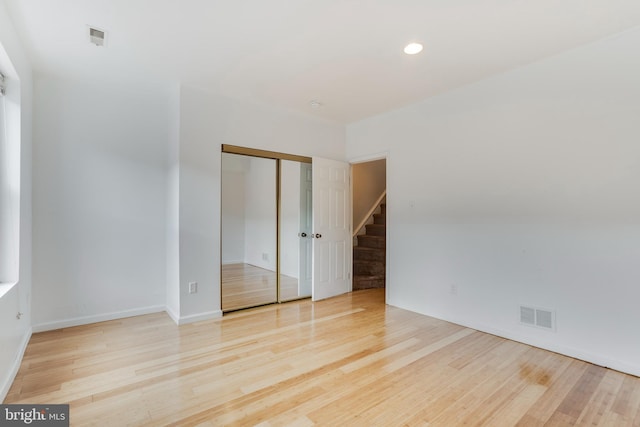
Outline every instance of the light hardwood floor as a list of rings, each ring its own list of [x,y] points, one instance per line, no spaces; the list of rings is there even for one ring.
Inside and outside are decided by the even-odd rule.
[[[276,280],[277,276],[275,272],[248,264],[239,263],[222,265],[222,311],[228,311],[277,302]],[[280,301],[286,301],[302,297],[298,293],[298,279],[281,274]]]
[[[20,370],[5,403],[70,403],[72,425],[216,426],[220,425],[303,426],[442,426],[475,425],[500,426],[566,426],[573,425],[640,426],[640,379],[570,358],[385,305],[383,290],[372,289],[313,303],[307,300],[232,313],[220,319],[176,327],[168,316],[161,313],[36,334],[30,342]]]

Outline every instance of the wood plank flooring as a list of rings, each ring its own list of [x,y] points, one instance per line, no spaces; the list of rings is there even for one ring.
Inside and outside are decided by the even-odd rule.
[[[640,426],[640,379],[546,351],[385,305],[383,290],[373,288],[314,303],[307,300],[231,313],[220,319],[177,327],[165,313],[148,315],[37,334],[32,337],[19,372],[5,403],[70,403],[72,425],[208,426],[245,425],[274,426],[449,426],[472,425],[501,426]]]
[[[276,272],[248,264],[238,263],[222,265],[222,311],[234,310],[277,302],[276,277]],[[303,297],[298,294],[298,279],[282,274],[280,296],[281,302]]]

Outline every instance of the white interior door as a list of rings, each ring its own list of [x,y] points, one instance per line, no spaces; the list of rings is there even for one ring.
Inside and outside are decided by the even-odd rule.
[[[352,254],[350,195],[350,167],[348,163],[314,157],[312,165],[313,229],[313,267],[312,300],[319,300],[342,294],[351,291],[351,262]]]

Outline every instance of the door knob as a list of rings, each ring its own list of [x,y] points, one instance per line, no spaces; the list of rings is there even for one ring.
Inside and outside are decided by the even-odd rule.
[[[316,233],[314,237],[319,239],[320,237],[321,239],[322,235],[318,233]]]
[[[307,233],[306,232],[302,232],[298,235],[301,237],[307,237]]]

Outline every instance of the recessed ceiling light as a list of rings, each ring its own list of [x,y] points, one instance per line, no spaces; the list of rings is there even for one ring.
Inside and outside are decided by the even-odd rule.
[[[320,108],[324,105],[323,104],[316,100],[311,100],[309,103],[312,108]]]
[[[423,49],[423,45],[419,43],[411,43],[406,46],[405,45],[404,51],[406,54],[413,55],[418,53],[422,51]]]

